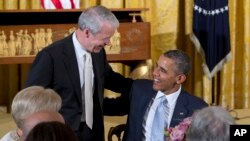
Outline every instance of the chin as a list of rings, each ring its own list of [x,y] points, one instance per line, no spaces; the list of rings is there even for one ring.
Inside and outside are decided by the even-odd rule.
[[[93,49],[92,53],[98,53],[102,50],[100,49],[98,49],[96,48],[94,49]]]
[[[93,49],[94,54],[95,53],[99,53],[102,49],[101,47],[97,47]]]
[[[101,51],[99,50],[94,50],[93,53],[99,53]]]
[[[155,85],[153,85],[153,90],[158,91],[160,88]]]

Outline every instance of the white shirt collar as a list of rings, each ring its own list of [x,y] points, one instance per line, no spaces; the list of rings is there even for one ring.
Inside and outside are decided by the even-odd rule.
[[[86,50],[80,43],[76,37],[76,32],[74,32],[72,38],[75,50],[75,51],[77,58],[79,58],[83,57],[83,56],[86,52]]]
[[[166,96],[163,92],[159,91],[157,92],[156,99],[164,95],[165,95],[166,99],[167,99],[170,106],[173,107],[170,105],[175,105],[176,103],[176,101],[181,91],[181,85],[180,87],[177,91],[167,95]]]

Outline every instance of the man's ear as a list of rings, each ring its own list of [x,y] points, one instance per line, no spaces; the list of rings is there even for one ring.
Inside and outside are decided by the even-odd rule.
[[[17,128],[16,131],[17,134],[20,138],[23,134],[23,131],[19,128]]]
[[[83,29],[79,29],[78,32],[81,37],[85,38],[89,38],[90,34],[90,30],[87,28]]]
[[[178,84],[182,84],[186,79],[186,75],[182,74],[178,75],[177,78],[176,83]]]
[[[87,37],[85,38],[89,38],[91,33],[91,31],[87,28],[86,27],[83,31],[85,36]]]

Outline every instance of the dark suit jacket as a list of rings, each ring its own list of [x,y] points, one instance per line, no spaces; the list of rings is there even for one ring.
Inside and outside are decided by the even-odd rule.
[[[135,80],[132,86],[129,97],[128,99],[124,94],[121,98],[120,96],[119,102],[116,101],[112,101],[111,99],[105,99],[104,104],[104,110],[106,114],[111,115],[119,114],[120,115],[126,114],[127,111],[128,113],[128,107],[124,106],[129,104],[130,102],[129,111],[127,122],[127,131],[124,135],[124,139],[128,141],[141,141],[144,135],[143,134],[143,124],[146,112],[150,104],[150,102],[155,96],[157,92],[152,89],[153,84],[152,80]],[[176,106],[171,120],[170,127],[173,127],[179,124],[181,120],[192,115],[195,110],[200,109],[207,106],[207,103],[205,102],[201,99],[190,94],[189,94],[182,89],[180,94],[178,98],[177,99]],[[118,111],[118,107],[119,108],[123,109],[114,113],[115,111],[110,111],[111,107],[111,105],[117,104],[118,105],[118,102],[123,104],[118,106],[112,106],[112,107],[117,108]]]
[[[43,86],[47,88],[52,88],[61,96],[62,100],[62,107],[60,111],[64,118],[67,124],[69,124],[74,130],[78,130],[83,109],[82,105],[81,90],[80,83],[78,66],[75,52],[72,39],[72,35],[71,35],[61,40],[56,42],[39,52],[34,61],[27,81],[26,86],[37,85]],[[92,127],[94,141],[100,141],[104,140],[103,108],[102,106],[103,102],[103,93],[105,88],[121,93],[129,93],[133,80],[124,78],[123,76],[119,74],[114,72],[109,65],[106,58],[106,54],[104,48],[99,53],[95,53],[91,54],[92,58],[94,75],[94,85],[93,106],[94,110],[93,129]]]

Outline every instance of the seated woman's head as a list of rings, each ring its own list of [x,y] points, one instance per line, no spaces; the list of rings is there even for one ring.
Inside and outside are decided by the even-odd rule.
[[[21,127],[19,128],[22,130],[18,131],[21,133],[19,133],[20,137],[19,141],[24,141],[27,136],[29,133],[33,128],[33,127],[42,122],[56,121],[58,122],[65,123],[65,122],[61,114],[57,112],[51,111],[38,111],[40,112],[36,112],[27,117],[24,121]]]
[[[17,93],[12,102],[11,110],[11,114],[14,120],[18,127],[20,127],[25,119],[27,117],[32,114],[36,112],[45,110],[48,111],[54,111],[58,112],[60,110],[62,101],[61,100],[60,96],[53,90],[51,89],[46,89],[40,86],[32,86],[24,89]]]
[[[12,102],[11,109],[11,114],[17,126],[17,134],[22,137],[22,130],[21,128],[25,125],[23,125],[26,118],[35,113],[41,111],[46,111],[57,112],[59,111],[61,107],[62,101],[60,97],[54,90],[50,89],[46,89],[40,86],[32,86],[24,89],[17,93]]]

